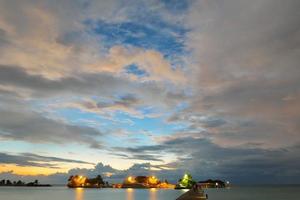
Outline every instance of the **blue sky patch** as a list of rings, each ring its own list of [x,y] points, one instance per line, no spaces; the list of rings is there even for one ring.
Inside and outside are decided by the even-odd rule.
[[[139,77],[144,77],[149,75],[146,71],[141,69],[135,64],[130,64],[132,65],[129,65],[125,67],[124,68],[126,73],[131,74],[133,74]]]
[[[109,48],[115,45],[128,45],[146,49],[153,49],[161,52],[164,56],[169,57],[185,53],[184,38],[187,31],[186,29],[180,26],[165,23],[162,21],[157,20],[153,20],[151,24],[146,25],[142,23],[131,22],[115,23],[108,23],[104,21],[93,22],[91,21],[86,21],[85,24],[91,27],[93,34],[97,34],[101,39],[106,47]]]

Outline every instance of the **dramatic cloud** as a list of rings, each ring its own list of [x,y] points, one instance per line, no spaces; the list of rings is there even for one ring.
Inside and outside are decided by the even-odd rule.
[[[104,8],[95,2],[87,3],[74,2],[69,1],[62,3],[67,12],[62,12],[57,5],[55,5],[49,1],[45,1],[37,3],[33,1],[24,2],[20,3],[15,1],[11,2],[3,1],[1,4],[0,33],[2,43],[1,48],[0,64],[11,66],[18,66],[25,69],[32,74],[37,74],[52,79],[60,78],[86,72],[95,73],[102,72],[111,73],[115,75],[121,74],[123,70],[127,65],[136,64],[149,74],[142,80],[166,81],[170,81],[176,84],[184,82],[185,78],[183,74],[180,70],[173,68],[169,61],[165,59],[163,54],[156,50],[136,48],[131,45],[121,46],[112,46],[107,53],[100,51],[104,47],[100,45],[102,42],[96,33],[92,33],[85,27],[84,22],[93,19],[90,13],[94,5],[99,8],[98,12]],[[107,3],[110,8],[122,5],[114,5],[114,3]],[[98,19],[102,19],[99,14]],[[87,12],[79,11],[81,9]]]
[[[169,80],[176,84],[184,82],[185,80],[183,73],[176,69],[172,69],[171,64],[164,59],[163,55],[158,52],[151,50],[144,50],[136,48],[126,48],[119,46],[110,48],[108,58],[102,59],[98,63],[90,65],[90,70],[96,72],[122,73],[124,66],[135,64],[146,72],[148,76],[141,78],[145,80],[149,80],[162,81]],[[136,78],[135,76],[131,78]]]
[[[48,0],[37,2],[33,0],[23,1],[0,1],[0,153],[0,161],[10,165],[57,168],[58,174],[38,177],[45,182],[63,183],[70,174],[82,173],[91,176],[101,174],[109,180],[120,181],[128,174],[154,174],[175,181],[186,171],[190,171],[197,179],[212,178],[223,178],[239,183],[255,183],[258,176],[261,182],[294,183],[300,176],[299,167],[300,99],[300,30],[299,1],[293,0],[229,0],[225,2],[220,0],[179,1],[133,0],[125,4],[119,1],[76,1],[66,0],[58,3]],[[88,159],[93,163],[101,162],[92,169],[72,169],[67,173],[58,173],[60,163],[90,164],[79,161]],[[48,145],[44,156],[60,149],[62,158],[46,157],[27,153],[26,145],[33,149],[38,145]],[[8,169],[0,177],[16,177],[15,173]],[[69,151],[74,152],[71,159],[64,159]]]
[[[286,178],[285,183],[292,183],[296,182],[293,175],[299,176],[300,171],[296,169],[300,163],[294,160],[300,152],[299,145],[286,148],[265,150],[251,146],[253,145],[227,148],[219,146],[206,139],[191,137],[182,137],[184,138],[167,139],[159,145],[147,146],[141,146],[134,148],[124,148],[123,151],[133,155],[137,152],[144,153],[145,155],[150,154],[159,156],[163,153],[175,153],[178,158],[178,161],[164,165],[166,167],[173,167],[181,171],[189,171],[195,174],[195,178],[200,179],[211,177],[221,177],[237,183],[241,182],[255,182],[256,178],[249,178],[255,175],[261,177],[259,181],[266,183],[271,181],[276,183],[280,182],[282,177]]]
[[[98,102],[92,99],[86,99],[74,102],[69,102],[62,105],[60,106],[79,109],[83,111],[88,112],[98,113],[104,115],[108,112],[111,116],[112,115],[116,112],[122,112],[130,114],[130,115],[136,117],[141,118],[145,115],[139,111],[138,112],[138,107],[142,106],[143,104],[140,99],[139,99],[133,95],[129,94],[120,97],[109,101],[100,101]]]
[[[8,110],[0,109],[1,113],[0,122],[0,136],[2,139],[17,140],[26,141],[34,143],[57,143],[59,144],[71,142],[74,143],[80,143],[87,144],[93,148],[101,148],[102,144],[96,138],[102,135],[102,133],[92,128],[86,127],[82,127],[65,123],[63,121],[59,121],[44,117],[40,113],[22,111],[17,112]]]
[[[59,165],[55,164],[51,164],[51,162],[68,163],[88,164],[94,165],[92,164],[94,163],[84,162],[84,161],[68,159],[53,157],[42,156],[30,153],[23,153],[19,155],[15,155],[3,153],[0,153],[0,163],[3,164],[15,164],[18,166],[27,166],[42,167],[55,168],[59,168]]]
[[[197,59],[194,67],[198,72],[195,76],[195,89],[199,95],[192,100],[191,107],[186,111],[187,115],[192,116],[197,112],[207,116],[214,116],[229,123],[212,132],[219,132],[215,136],[218,143],[225,145],[229,142],[239,144],[250,142],[258,142],[265,146],[273,146],[292,145],[299,142],[299,128],[298,124],[300,117],[298,98],[300,92],[298,87],[300,78],[299,73],[299,18],[298,9],[300,5],[297,1],[267,1],[230,1],[226,2],[216,1],[199,1],[192,7],[188,17],[189,25],[195,30],[189,33],[188,45],[193,49],[193,53]],[[226,135],[230,137],[226,140]]]

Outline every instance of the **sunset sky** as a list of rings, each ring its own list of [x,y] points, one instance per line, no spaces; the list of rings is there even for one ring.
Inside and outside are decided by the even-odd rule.
[[[109,0],[21,0],[0,0],[0,179],[7,178],[29,180],[38,177],[42,182],[64,183],[69,174],[102,175],[108,180],[120,180],[128,174],[155,174],[175,181],[185,172],[190,172],[196,179],[218,178],[239,183],[296,183],[300,177],[300,1],[296,0]]]

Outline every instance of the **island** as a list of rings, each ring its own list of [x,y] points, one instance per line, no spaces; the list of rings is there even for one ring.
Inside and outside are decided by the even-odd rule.
[[[112,187],[107,183],[109,182],[104,182],[101,176],[102,175],[99,175],[95,178],[89,178],[85,176],[77,175],[73,175],[69,177],[67,186],[70,188],[80,188],[78,187],[85,188],[107,188]]]
[[[191,175],[187,173],[186,174],[185,173],[181,179],[179,179],[179,180],[175,187],[175,189],[191,189],[193,185],[197,184],[196,183],[195,179],[194,181]]]
[[[89,178],[85,176],[81,175],[73,175],[69,177],[67,185],[70,188],[135,188],[148,189],[152,188],[171,189],[190,189],[196,186],[200,188],[220,188],[228,186],[226,183],[220,180],[215,180],[209,179],[205,181],[201,181],[197,182],[194,180],[190,174],[186,173],[178,182],[176,185],[170,183],[166,180],[162,181],[155,176],[129,176],[124,179],[122,183],[118,183],[110,185],[109,183],[104,181],[100,174],[94,178]]]
[[[222,188],[229,187],[229,183],[228,181],[226,182],[219,180],[215,180],[210,179],[203,181],[199,181],[198,184],[199,185],[203,188]]]
[[[20,180],[16,181],[6,180],[4,179],[0,181],[0,186],[15,186],[32,187],[49,187],[53,186],[49,184],[40,184],[38,180],[33,181],[33,182],[26,183]]]
[[[196,182],[195,179],[194,181],[191,175],[187,173],[188,174],[184,174],[184,176],[180,179],[176,185],[175,189],[190,189],[195,185],[196,185],[201,188],[222,188],[229,187],[229,182],[227,181],[225,182],[217,179],[217,180],[208,179],[204,181],[200,181]]]
[[[157,177],[153,176],[138,176],[134,177],[132,176],[128,176],[123,182],[123,184],[116,185],[121,188],[167,188],[173,189],[175,186],[176,185],[171,184],[166,180],[164,181],[160,181]]]

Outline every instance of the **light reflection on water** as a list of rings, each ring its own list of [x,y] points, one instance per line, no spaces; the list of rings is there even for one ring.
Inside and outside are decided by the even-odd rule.
[[[75,191],[75,200],[84,200],[84,195],[83,197],[84,193],[84,189],[82,188],[76,188]]]
[[[151,188],[150,191],[150,200],[157,200],[157,190],[155,188]]]
[[[111,188],[103,189],[69,189],[65,187],[47,187],[43,188],[37,187],[38,188],[26,187],[0,187],[0,200],[73,200],[173,200],[179,197],[185,191],[177,190],[172,190],[154,189],[150,190],[142,189],[115,189]],[[294,200],[299,199],[300,193],[300,186],[275,186],[248,186],[240,187],[236,186],[229,189],[206,189],[205,191],[208,195],[210,200],[254,200]]]
[[[127,200],[134,200],[134,190],[132,188],[128,188],[127,190],[126,188]]]
[[[148,190],[140,189],[137,190],[130,188],[126,189],[114,190],[117,191],[121,192],[124,194],[123,192],[125,192],[126,197],[126,200],[135,200],[135,196],[140,197],[140,195],[144,196],[145,197],[144,195],[148,196],[148,199],[151,200],[158,200],[158,190],[154,188],[152,188]],[[74,191],[75,196],[74,200],[86,200],[87,197],[85,195],[85,191],[86,189],[82,188],[75,188]],[[96,192],[98,190],[91,190],[87,189],[88,191],[86,191],[88,193],[92,192]]]

